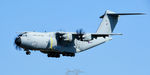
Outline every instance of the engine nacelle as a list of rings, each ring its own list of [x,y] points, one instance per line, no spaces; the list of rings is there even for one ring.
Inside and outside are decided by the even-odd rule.
[[[71,42],[72,40],[72,34],[68,33],[67,33],[63,35],[64,41],[66,41]]]
[[[83,37],[83,41],[88,41],[92,40],[92,38],[91,34],[84,34]]]

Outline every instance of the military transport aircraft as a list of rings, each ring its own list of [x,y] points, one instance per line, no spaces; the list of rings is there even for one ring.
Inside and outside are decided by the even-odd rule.
[[[67,56],[74,57],[76,52],[77,53],[84,51],[101,44],[106,42],[110,40],[112,40],[112,35],[122,35],[119,33],[112,33],[118,21],[119,16],[122,15],[141,15],[144,13],[116,13],[108,10],[99,18],[102,18],[102,21],[96,33],[84,33],[82,29],[78,30],[75,32],[20,32],[19,35],[15,38],[15,42],[16,48],[21,48],[25,50],[27,55],[30,55],[31,51],[30,53],[31,50],[35,51],[39,51],[43,53],[47,54],[48,57],[52,57],[59,58],[61,54],[63,56]]]

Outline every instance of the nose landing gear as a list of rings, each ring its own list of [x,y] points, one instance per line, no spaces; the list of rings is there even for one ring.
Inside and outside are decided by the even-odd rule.
[[[30,55],[31,53],[29,50],[25,49],[23,50],[26,51],[26,55]]]
[[[30,55],[32,53],[30,51],[26,51],[26,55]]]

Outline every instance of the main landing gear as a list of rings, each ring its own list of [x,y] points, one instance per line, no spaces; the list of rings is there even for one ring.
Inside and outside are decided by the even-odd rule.
[[[60,53],[56,52],[51,52],[47,54],[48,57],[52,57],[59,58],[60,57]]]
[[[75,55],[75,53],[65,53],[67,52],[63,53],[55,52],[51,52],[47,54],[48,57],[52,57],[59,58],[61,53],[62,55],[63,56],[67,56],[74,57]]]
[[[75,53],[62,53],[63,56],[67,56],[74,57],[75,55]]]

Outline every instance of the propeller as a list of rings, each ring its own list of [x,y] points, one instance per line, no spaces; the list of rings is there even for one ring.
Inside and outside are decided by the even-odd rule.
[[[20,37],[16,37],[14,43],[16,50],[21,50],[21,47],[19,46],[21,43]]]
[[[28,32],[24,32],[20,33],[14,40],[15,40],[14,43],[14,44],[16,47],[15,46],[16,50],[21,50],[21,46],[20,48],[21,42],[21,38],[20,38],[22,35],[27,33]]]
[[[79,29],[77,30],[76,31],[77,35],[77,39],[83,41],[83,35],[86,33],[82,30],[84,29]]]
[[[56,39],[60,42],[62,39],[62,35],[58,32],[56,32],[55,35],[56,35]]]

